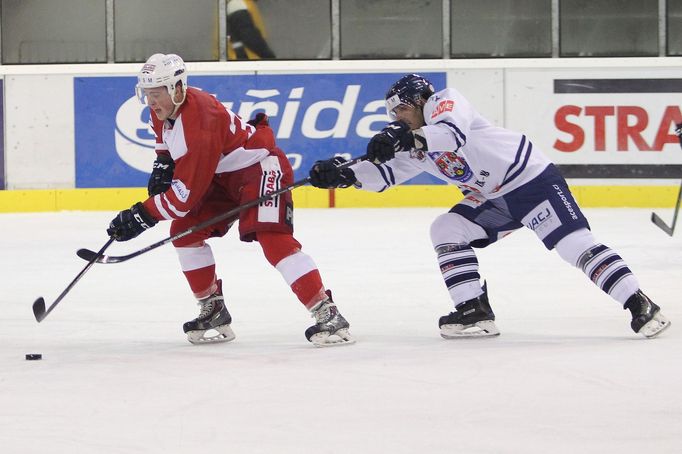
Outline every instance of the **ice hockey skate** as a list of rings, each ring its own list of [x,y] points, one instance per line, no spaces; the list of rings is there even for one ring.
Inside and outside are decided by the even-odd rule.
[[[457,305],[455,311],[445,316],[440,317],[439,324],[441,336],[445,339],[498,336],[500,333],[494,322],[495,316],[489,304],[487,294],[487,287],[484,283],[483,289],[484,293],[478,297],[466,301]]]
[[[671,323],[660,311],[660,307],[654,303],[640,290],[639,290],[629,298],[624,305],[624,309],[629,309],[632,315],[631,327],[635,333],[641,334],[648,338],[655,337],[669,327]]]
[[[305,332],[306,338],[317,347],[324,347],[353,344],[355,341],[351,336],[348,330],[350,325],[345,318],[341,315],[332,299],[331,290],[326,290],[327,298],[318,303],[311,311],[313,316],[316,320],[316,324],[308,328]]]
[[[230,342],[236,337],[230,326],[232,320],[230,314],[225,306],[222,291],[222,281],[218,279],[217,283],[218,287],[215,293],[199,301],[200,313],[196,319],[186,322],[183,326],[183,330],[187,334],[189,342],[193,344],[198,344],[224,342]]]

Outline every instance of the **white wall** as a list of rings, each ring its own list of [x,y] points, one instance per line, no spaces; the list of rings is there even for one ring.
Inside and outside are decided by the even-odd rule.
[[[470,99],[482,114],[495,123],[526,132],[551,158],[560,163],[682,163],[682,154],[674,144],[666,145],[662,150],[646,152],[632,149],[618,152],[613,147],[596,153],[590,140],[577,152],[567,153],[554,150],[553,145],[559,136],[566,139],[565,134],[557,130],[554,120],[557,107],[569,103],[580,106],[593,105],[621,105],[636,106],[646,110],[651,123],[641,134],[649,143],[653,141],[663,108],[667,105],[682,105],[682,93],[592,94],[553,94],[551,85],[554,78],[682,78],[682,58],[662,58],[610,59],[474,60],[307,61],[269,61],[188,63],[190,74],[201,75],[247,73],[330,73],[447,71],[448,85],[456,87]],[[132,76],[140,67],[136,64],[103,64],[99,65],[62,65],[0,66],[0,71],[5,83],[5,158],[8,189],[69,188],[75,186],[74,155],[74,112],[73,77],[85,75],[111,75]],[[607,146],[615,141],[614,118],[606,118]],[[589,117],[571,119],[585,129],[586,136],[593,137]]]
[[[75,175],[73,109],[73,77],[68,75],[27,75],[5,76],[5,158],[8,189],[19,188],[41,189],[48,188],[73,188]]]

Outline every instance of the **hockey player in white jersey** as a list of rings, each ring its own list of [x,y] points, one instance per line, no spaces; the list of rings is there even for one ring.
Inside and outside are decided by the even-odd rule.
[[[338,169],[337,165],[345,160],[340,157],[316,162],[310,170],[311,184],[319,188],[354,187],[379,193],[425,172],[459,188],[465,197],[449,211],[439,216],[432,223],[430,233],[442,275],[456,310],[438,319],[441,336],[447,339],[500,334],[487,295],[486,284],[481,285],[478,262],[474,249],[485,247],[524,226],[534,231],[548,249],[555,249],[564,260],[582,270],[593,283],[631,312],[631,329],[647,337],[654,337],[670,326],[670,322],[640,289],[639,282],[622,258],[613,250],[597,241],[591,232],[587,221],[573,197],[565,180],[548,158],[523,134],[493,125],[479,114],[457,90],[449,88],[436,92],[429,80],[412,73],[397,81],[386,94],[386,107],[392,122],[369,141],[366,160],[349,168]]]

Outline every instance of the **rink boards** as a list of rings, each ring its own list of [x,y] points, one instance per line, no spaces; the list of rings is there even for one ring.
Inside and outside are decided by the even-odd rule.
[[[280,147],[285,150],[295,171],[295,179],[303,179],[314,161],[340,154],[347,157],[363,154],[367,141],[387,122],[383,100],[386,87],[406,72],[424,73],[438,89],[446,85],[457,87],[493,123],[523,132],[564,171],[582,206],[671,207],[682,173],[682,150],[672,131],[674,123],[682,121],[682,82],[679,58],[641,58],[635,59],[354,61],[189,63],[190,84],[215,95],[223,104],[246,119],[261,111],[268,113]],[[136,64],[65,66],[1,66],[4,107],[2,118],[3,149],[0,173],[0,211],[109,210],[123,208],[144,197],[148,171],[154,158],[153,137],[148,127],[149,110],[134,97]],[[401,187],[378,195],[354,190],[321,191],[306,186],[294,192],[297,207],[451,206],[462,197],[457,190],[423,174]]]

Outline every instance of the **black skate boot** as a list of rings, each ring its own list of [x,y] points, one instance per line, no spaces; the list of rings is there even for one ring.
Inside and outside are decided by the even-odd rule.
[[[337,307],[332,299],[331,290],[326,290],[327,298],[323,300],[311,309],[312,316],[316,319],[316,324],[308,328],[305,332],[306,338],[316,346],[321,347],[351,344],[355,342],[348,332],[349,324],[343,316],[339,312]]]
[[[495,316],[489,304],[487,293],[487,286],[484,282],[483,289],[483,294],[476,298],[471,299],[457,305],[455,311],[445,316],[440,317],[439,322],[442,337],[446,339],[452,339],[470,337],[480,337],[495,336],[500,334],[494,322]]]
[[[235,336],[230,326],[232,318],[224,304],[224,300],[222,292],[222,281],[218,279],[217,283],[218,287],[215,293],[199,301],[200,313],[196,319],[186,322],[183,326],[183,330],[187,334],[189,342],[195,344],[219,342],[228,342],[233,340]],[[214,335],[206,335],[210,331],[214,332]]]
[[[670,322],[666,317],[661,314],[659,306],[654,303],[640,290],[639,290],[629,298],[624,305],[624,309],[629,309],[632,315],[631,327],[635,333],[641,334],[648,338],[655,337],[670,326]]]

